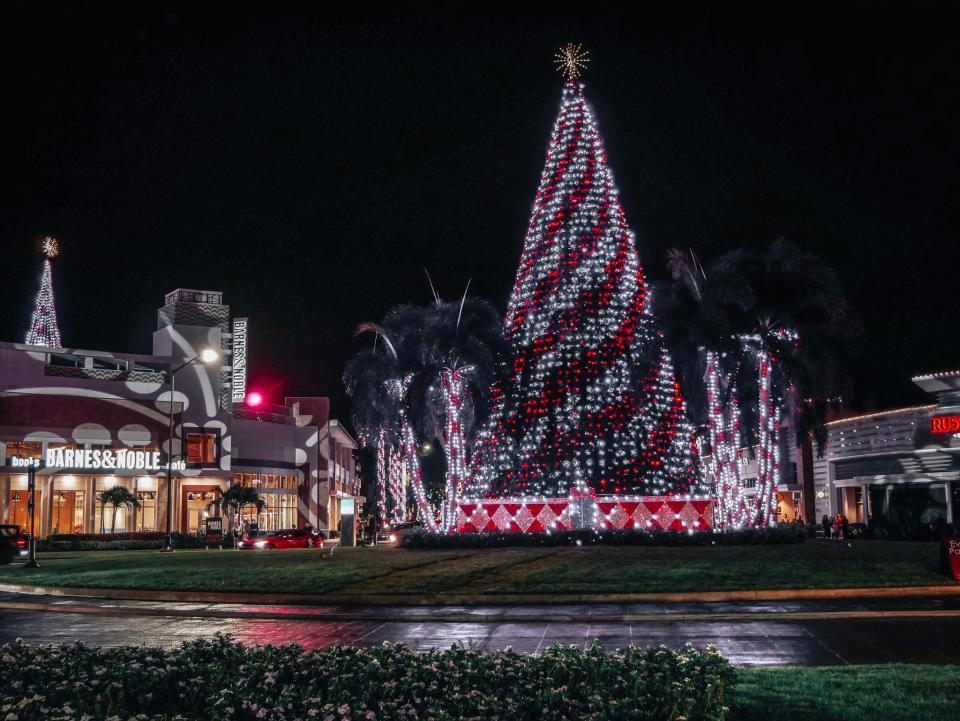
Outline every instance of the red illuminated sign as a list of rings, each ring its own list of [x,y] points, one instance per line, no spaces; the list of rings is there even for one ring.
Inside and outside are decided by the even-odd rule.
[[[930,418],[930,431],[934,434],[943,434],[960,433],[960,415],[943,415]]]

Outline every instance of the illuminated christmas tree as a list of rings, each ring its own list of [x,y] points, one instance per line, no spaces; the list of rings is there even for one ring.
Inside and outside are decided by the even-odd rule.
[[[512,375],[494,390],[491,419],[479,438],[469,495],[559,497],[577,493],[657,495],[696,490],[692,430],[687,422],[684,401],[651,310],[651,300],[635,247],[635,238],[627,226],[592,109],[578,77],[586,55],[576,46],[569,46],[557,57],[565,78],[560,112],[555,124],[505,319],[505,335],[514,353]]]
[[[59,253],[59,244],[53,237],[45,237],[41,244],[41,249],[44,256],[41,284],[36,300],[30,326],[25,341],[28,345],[56,348],[62,347],[55,309],[52,278],[52,270],[51,259]]]

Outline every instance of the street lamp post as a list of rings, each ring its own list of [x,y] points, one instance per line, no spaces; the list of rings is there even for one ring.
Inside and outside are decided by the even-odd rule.
[[[208,348],[202,351],[197,355],[175,367],[170,363],[170,391],[168,415],[169,426],[168,431],[167,470],[167,490],[165,542],[160,552],[174,552],[172,534],[173,493],[172,472],[174,427],[174,414],[173,407],[175,391],[175,383],[176,373],[185,367],[200,362],[204,364],[215,362],[219,357],[218,351]]]
[[[30,535],[28,549],[28,559],[23,568],[38,568],[39,565],[36,559],[35,504],[36,472],[38,468],[42,466],[42,461],[29,464],[27,469],[28,485],[28,507],[30,515]]]

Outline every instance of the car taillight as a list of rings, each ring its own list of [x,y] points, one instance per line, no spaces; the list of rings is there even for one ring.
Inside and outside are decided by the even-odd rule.
[[[26,547],[28,542],[24,539],[17,539],[16,542],[16,546],[19,547]]]

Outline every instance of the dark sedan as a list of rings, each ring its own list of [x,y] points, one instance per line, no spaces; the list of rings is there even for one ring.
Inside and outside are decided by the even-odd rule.
[[[26,533],[21,533],[19,525],[0,525],[0,565],[8,564],[17,559],[26,559],[29,552],[29,537]]]

